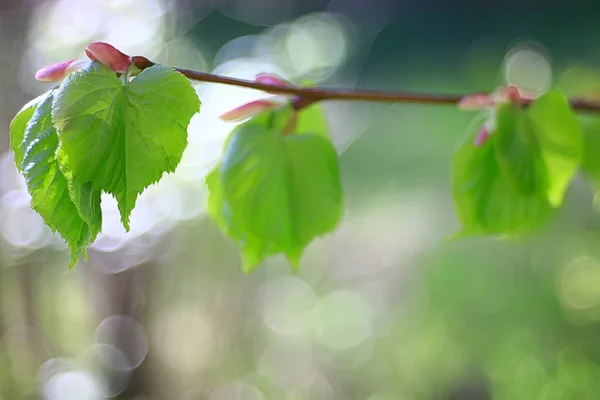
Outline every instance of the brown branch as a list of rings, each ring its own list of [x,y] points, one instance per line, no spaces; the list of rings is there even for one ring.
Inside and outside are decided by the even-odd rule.
[[[364,101],[373,102],[401,102],[435,104],[456,104],[467,95],[461,94],[433,94],[364,90],[353,90],[333,88],[303,87],[285,87],[219,75],[175,67],[173,68],[191,80],[229,85],[260,90],[272,94],[289,95],[306,100],[302,105],[306,106],[315,102],[326,100]],[[600,112],[600,102],[586,99],[570,99],[570,103],[573,108],[580,111],[595,112]],[[135,66],[142,70],[156,64],[143,56],[133,56],[132,61]]]

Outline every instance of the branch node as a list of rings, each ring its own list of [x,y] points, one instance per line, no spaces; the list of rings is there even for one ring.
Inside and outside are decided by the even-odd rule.
[[[301,96],[294,96],[294,97],[291,102],[292,106],[294,110],[299,111],[303,109],[308,107],[317,101],[317,100]]]
[[[143,70],[147,68],[151,67],[156,64],[147,58],[142,56],[134,56],[130,58],[133,65],[134,65],[141,70]]]

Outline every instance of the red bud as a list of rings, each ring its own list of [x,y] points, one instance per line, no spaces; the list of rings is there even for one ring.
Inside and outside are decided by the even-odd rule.
[[[221,115],[220,119],[231,122],[237,122],[254,116],[266,110],[278,108],[287,101],[289,101],[289,98],[285,96],[274,96],[269,98],[256,100],[242,105]],[[270,85],[284,87],[293,87],[292,84],[273,74],[261,73],[255,76],[255,80],[256,82]],[[296,118],[295,114],[284,129],[288,134],[287,130],[291,131],[295,126],[296,122]]]
[[[271,109],[279,107],[281,103],[272,99],[260,99],[245,104],[223,114],[219,118],[225,121],[232,122],[236,122],[257,115],[262,112]]]
[[[88,65],[90,61],[84,60],[77,60],[73,60],[63,61],[58,63],[46,66],[37,71],[35,75],[35,79],[39,81],[46,82],[53,82],[61,80],[67,76],[67,75]]]
[[[123,53],[111,45],[103,42],[92,42],[85,49],[86,55],[93,61],[97,60],[109,69],[119,73],[123,73],[127,71],[132,64],[131,57]]]
[[[293,85],[292,84],[273,74],[263,73],[261,73],[255,76],[255,82],[267,84],[275,86],[289,87],[293,87]]]
[[[507,100],[511,102],[513,102],[520,103],[522,99],[518,89],[514,86],[507,86],[503,91],[503,97]]]
[[[494,104],[494,99],[490,95],[486,94],[474,94],[462,98],[458,104],[459,109],[464,110],[478,110],[493,106]]]
[[[474,141],[474,146],[476,147],[480,147],[486,142],[490,135],[489,129],[485,126],[483,126],[478,133]]]

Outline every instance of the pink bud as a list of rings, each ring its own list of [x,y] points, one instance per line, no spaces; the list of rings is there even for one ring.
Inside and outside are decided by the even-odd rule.
[[[289,101],[288,97],[279,95],[264,99],[256,100],[245,104],[223,114],[219,118],[225,121],[232,122],[236,122],[255,116],[264,111],[277,108]],[[255,82],[261,83],[274,86],[285,87],[293,87],[292,84],[273,74],[261,73],[255,76]],[[296,123],[295,114],[284,130],[293,130]]]
[[[37,71],[35,75],[35,79],[39,81],[46,82],[53,82],[61,80],[71,73],[85,67],[90,63],[86,60],[69,60],[46,66]]]
[[[514,86],[507,86],[503,91],[503,97],[507,100],[511,102],[513,102],[520,103],[522,99],[520,95],[519,90]]]
[[[480,147],[486,142],[490,135],[489,129],[485,126],[483,126],[478,133],[474,141],[474,146],[476,147]]]
[[[225,121],[232,122],[237,122],[256,115],[264,111],[278,107],[282,104],[273,98],[270,99],[262,99],[253,101],[245,104],[223,114],[219,118]]]
[[[93,61],[97,60],[109,69],[119,73],[125,73],[132,64],[131,57],[123,53],[111,45],[103,42],[92,42],[85,49],[86,55]]]
[[[263,73],[261,73],[255,76],[255,82],[267,84],[275,86],[289,87],[293,87],[293,85],[292,84],[273,74]]]
[[[468,111],[473,110],[478,110],[493,106],[494,102],[493,98],[487,94],[478,93],[471,95],[462,98],[458,104],[459,109]]]
[[[531,101],[535,99],[536,95],[532,92],[522,88],[518,88],[518,90],[519,96],[521,101]]]
[[[503,88],[499,88],[495,91],[493,96],[497,102],[508,102],[520,104],[523,104],[534,99],[534,94],[523,89],[515,86],[510,86]]]

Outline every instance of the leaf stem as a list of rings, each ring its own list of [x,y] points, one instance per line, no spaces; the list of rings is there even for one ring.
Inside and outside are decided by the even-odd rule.
[[[455,105],[467,94],[454,94],[418,93],[387,91],[363,90],[353,90],[337,88],[302,87],[293,87],[279,86],[198,71],[182,68],[172,67],[191,80],[229,85],[265,91],[271,94],[288,95],[303,99],[302,108],[315,102],[327,100],[361,101],[372,102],[399,102],[414,103]],[[569,100],[570,106],[579,111],[592,112],[600,112],[600,101],[578,98]],[[134,56],[131,61],[136,67],[142,70],[157,64],[142,56]]]

